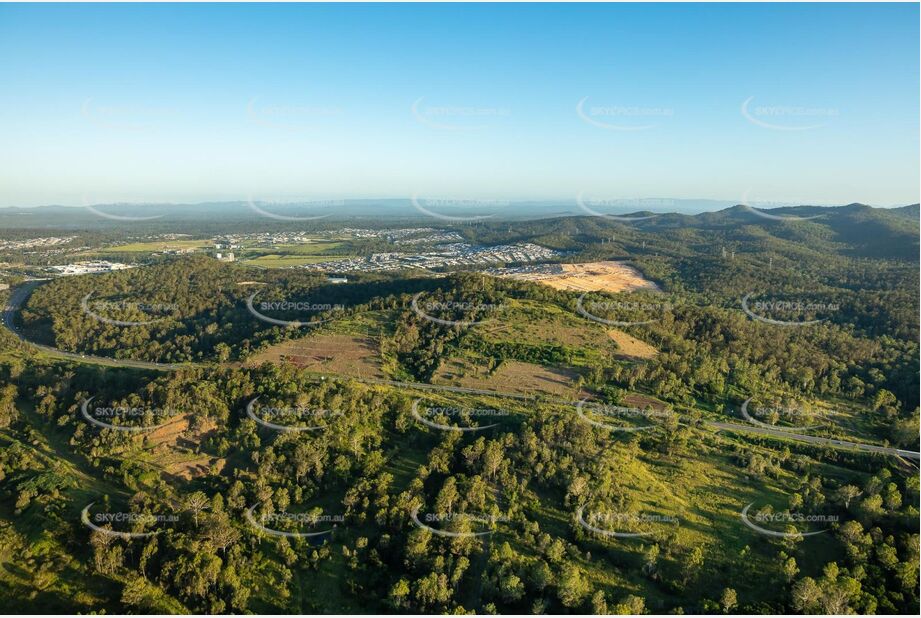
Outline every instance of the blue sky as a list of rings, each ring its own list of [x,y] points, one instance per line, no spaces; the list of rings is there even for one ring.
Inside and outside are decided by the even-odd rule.
[[[705,198],[757,202],[906,204],[919,201],[919,8],[913,4],[681,5],[4,5],[0,14],[0,206],[122,201],[189,201],[424,196],[475,199],[572,199],[580,193],[595,198]]]

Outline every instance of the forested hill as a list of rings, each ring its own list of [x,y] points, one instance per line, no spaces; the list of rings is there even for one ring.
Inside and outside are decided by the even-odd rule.
[[[486,243],[529,238],[566,249],[577,249],[585,243],[613,240],[614,245],[636,239],[652,240],[647,234],[659,236],[661,241],[675,240],[702,250],[708,246],[718,252],[721,246],[737,244],[739,252],[752,249],[751,240],[758,240],[761,246],[783,251],[783,245],[788,242],[799,243],[802,249],[848,257],[887,258],[917,261],[919,246],[918,204],[890,210],[858,204],[837,207],[802,206],[759,210],[739,205],[719,211],[691,215],[642,212],[616,219],[596,216],[568,217],[511,223],[496,223],[467,228],[465,232],[470,239]],[[669,252],[669,245],[659,243],[661,250]]]

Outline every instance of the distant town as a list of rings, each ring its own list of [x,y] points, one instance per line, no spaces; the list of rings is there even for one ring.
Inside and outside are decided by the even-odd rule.
[[[310,270],[343,272],[378,271],[387,271],[416,268],[432,270],[453,267],[462,267],[488,264],[533,262],[558,258],[561,253],[530,243],[482,247],[461,243],[451,243],[439,246],[436,251],[413,254],[395,252],[374,254],[368,257],[332,260],[304,266]]]
[[[469,243],[457,231],[426,227],[375,229],[345,227],[321,232],[293,231],[221,234],[208,238],[179,233],[166,233],[96,240],[76,235],[43,237],[0,241],[0,276],[48,277],[69,276],[114,271],[144,264],[163,257],[202,253],[224,262],[238,262],[248,266],[270,268],[294,268],[333,273],[394,271],[416,269],[435,271],[455,268],[512,266],[521,267],[531,264],[558,261],[562,253],[530,242],[513,244],[481,245]],[[382,251],[388,245],[393,249]]]

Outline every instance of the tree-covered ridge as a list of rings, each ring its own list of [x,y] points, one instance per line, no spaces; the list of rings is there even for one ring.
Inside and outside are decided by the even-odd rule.
[[[4,443],[0,489],[5,495],[4,549],[28,572],[6,580],[14,594],[40,585],[40,603],[53,604],[57,594],[73,595],[57,606],[82,611],[198,612],[463,611],[501,612],[716,611],[732,601],[740,612],[909,612],[917,607],[917,474],[906,474],[896,461],[863,454],[837,455],[813,447],[747,443],[665,420],[652,431],[629,435],[599,431],[563,407],[513,405],[496,430],[469,434],[435,431],[417,423],[410,412],[414,395],[385,387],[323,382],[289,367],[186,371],[158,377],[95,368],[6,364],[2,376],[19,384],[6,395],[20,410],[0,433]],[[225,466],[186,481],[171,477],[151,450],[151,438],[92,426],[78,412],[88,395],[103,401],[169,408],[211,428],[195,449],[227,461]],[[774,539],[754,534],[739,521],[739,510],[751,501],[757,514],[823,513],[839,519],[820,537]],[[338,412],[325,431],[279,432],[261,427],[245,414],[246,403],[258,396],[265,406],[316,406]],[[305,523],[270,518],[278,513],[307,513],[336,522],[334,532],[320,541],[273,537],[255,530],[246,516],[251,509],[275,530],[303,531]],[[669,516],[665,523],[638,524],[649,536],[624,541],[591,534],[577,522],[580,511],[589,519],[616,512],[622,519],[600,519],[602,527],[633,526],[625,516]],[[92,501],[92,513],[127,512],[149,516],[130,523],[103,524],[102,528],[150,535],[129,540],[86,528],[78,513]],[[412,513],[436,530],[493,533],[483,536],[442,537],[413,523]],[[429,515],[482,514],[487,522],[457,517],[443,521]],[[90,581],[75,594],[70,572]]]

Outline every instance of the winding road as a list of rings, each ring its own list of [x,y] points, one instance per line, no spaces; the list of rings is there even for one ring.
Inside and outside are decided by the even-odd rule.
[[[785,438],[825,446],[849,450],[857,450],[897,456],[917,460],[921,459],[921,455],[917,452],[889,447],[859,443],[830,438],[806,435],[783,430],[765,428],[757,426],[722,422],[708,421],[706,426],[719,430],[724,430],[739,433],[750,433]]]
[[[69,352],[49,346],[37,343],[27,339],[15,323],[15,316],[34,289],[47,280],[30,280],[11,291],[10,297],[2,312],[2,322],[5,327],[20,340],[40,350],[53,357],[81,362],[101,365],[165,371],[171,371],[195,366],[191,364],[178,364],[160,363],[127,359],[119,359]]]
[[[46,280],[31,280],[11,291],[10,297],[2,315],[2,324],[22,341],[41,350],[50,356],[79,362],[121,367],[163,371],[170,371],[206,365],[189,363],[173,364],[95,356],[68,352],[49,346],[36,343],[26,339],[15,323],[15,316],[34,289]],[[905,458],[915,460],[921,460],[921,453],[907,450],[796,433],[789,431],[745,424],[713,421],[705,421],[703,426],[719,431],[729,431],[735,433],[764,435],[846,450],[855,450]],[[515,393],[440,385],[348,376],[349,379],[368,384],[376,384],[416,390],[460,393],[526,400],[534,400],[532,396]],[[578,402],[555,399],[542,399],[547,402],[575,406]],[[322,380],[326,377],[318,374],[317,379]]]

